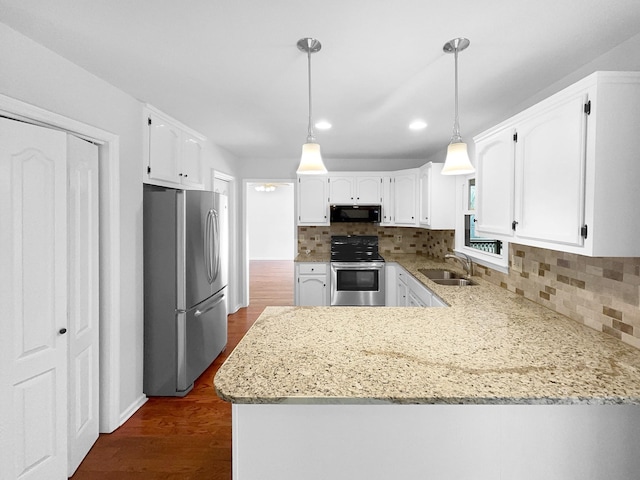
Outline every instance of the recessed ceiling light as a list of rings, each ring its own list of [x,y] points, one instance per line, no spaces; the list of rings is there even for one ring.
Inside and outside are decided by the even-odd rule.
[[[315,122],[315,127],[320,130],[327,130],[331,128],[333,126],[328,122],[323,120],[316,123]]]
[[[413,130],[421,130],[426,128],[427,127],[427,123],[421,120],[414,120],[409,126],[410,129]]]

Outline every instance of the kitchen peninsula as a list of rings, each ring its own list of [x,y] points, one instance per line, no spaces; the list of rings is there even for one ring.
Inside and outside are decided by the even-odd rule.
[[[419,273],[416,268],[441,268],[444,264],[418,256],[402,265],[451,306],[438,308],[314,307],[268,307],[215,376],[217,395],[233,404],[234,479],[426,478],[449,479],[623,479],[632,478],[640,468],[640,351],[482,280],[474,287],[438,286]]]

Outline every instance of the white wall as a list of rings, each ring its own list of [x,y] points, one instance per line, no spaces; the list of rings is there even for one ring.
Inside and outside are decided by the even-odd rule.
[[[120,285],[121,308],[119,313],[121,358],[119,411],[124,415],[142,399],[143,345],[143,291],[142,256],[142,105],[134,98],[15,31],[0,22],[0,58],[2,73],[0,77],[0,93],[22,101],[116,134],[120,140],[120,230],[121,234],[119,263],[121,272]],[[207,148],[207,169],[219,168],[233,175],[236,167],[234,157],[210,144]]]
[[[253,184],[248,184],[247,189],[247,226],[249,241],[249,260],[293,260],[296,249],[294,243],[295,236],[294,227],[294,184],[280,185],[272,192],[260,192],[256,191]]]

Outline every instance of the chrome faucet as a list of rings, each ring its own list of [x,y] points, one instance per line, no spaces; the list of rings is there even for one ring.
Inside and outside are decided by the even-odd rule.
[[[473,268],[473,262],[471,258],[467,255],[463,253],[458,253],[458,255],[454,254],[446,254],[444,258],[446,259],[449,258],[453,259],[459,262],[462,266],[468,277],[474,275]]]

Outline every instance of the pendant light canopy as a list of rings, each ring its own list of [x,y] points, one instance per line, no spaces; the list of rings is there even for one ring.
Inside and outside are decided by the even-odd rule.
[[[327,170],[323,163],[320,151],[320,146],[316,141],[315,134],[313,130],[312,115],[311,84],[311,54],[320,51],[321,47],[321,43],[317,40],[312,38],[302,38],[297,43],[298,49],[307,53],[308,61],[309,112],[308,123],[308,134],[306,142],[302,147],[302,153],[300,163],[296,172],[298,174],[326,174]]]
[[[462,141],[459,124],[458,103],[458,53],[468,47],[471,42],[465,38],[456,38],[446,43],[443,47],[444,52],[454,54],[455,62],[455,113],[452,139],[448,147],[445,163],[441,172],[444,175],[458,175],[469,174],[476,171],[470,161],[467,151],[467,144]]]

